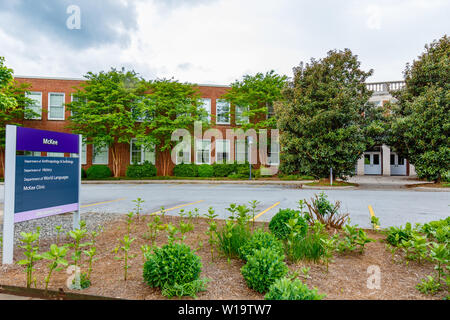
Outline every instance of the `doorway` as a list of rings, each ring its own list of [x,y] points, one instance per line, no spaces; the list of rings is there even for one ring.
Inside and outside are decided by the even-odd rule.
[[[407,175],[407,172],[406,159],[393,152],[391,152],[390,159],[390,167],[391,175],[403,176]]]
[[[382,170],[381,163],[381,152],[365,152],[364,155],[364,174],[367,175],[381,175]]]

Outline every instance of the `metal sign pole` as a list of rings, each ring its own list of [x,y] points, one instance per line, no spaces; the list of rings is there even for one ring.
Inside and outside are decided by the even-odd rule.
[[[79,229],[80,225],[80,201],[81,181],[82,161],[81,162],[82,156],[82,135],[78,135],[78,140],[79,138],[78,145],[78,158],[79,164],[78,177],[79,181],[78,186],[78,210],[73,213],[73,230]]]
[[[6,128],[5,161],[4,184],[4,204],[3,227],[3,243],[2,264],[13,264],[14,237],[14,218],[15,196],[15,182],[16,160],[16,146],[17,126],[7,125]]]

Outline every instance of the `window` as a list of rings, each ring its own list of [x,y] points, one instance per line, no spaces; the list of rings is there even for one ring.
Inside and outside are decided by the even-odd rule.
[[[216,156],[215,157],[216,163],[225,163],[225,162],[230,160],[230,141],[228,140],[216,140],[215,144],[216,144],[215,148],[216,152]]]
[[[56,152],[47,152],[47,157],[64,157],[64,153]]]
[[[40,157],[41,156],[41,152],[29,151],[25,151],[24,154],[26,156]]]
[[[216,124],[230,124],[230,115],[229,117],[230,110],[230,106],[229,102],[226,101],[221,99],[217,99],[216,102]]]
[[[107,165],[109,161],[108,162],[108,158],[109,148],[105,146],[101,147],[100,147],[93,145],[93,152],[92,163],[95,164],[103,164]]]
[[[71,102],[73,102],[80,101],[78,100],[80,99],[75,96],[73,95],[75,94],[71,94]],[[72,109],[70,112],[71,117],[73,114]],[[85,100],[84,100],[85,102],[87,101]]]
[[[42,93],[40,92],[31,92],[25,95],[25,96],[33,101],[28,105],[27,105],[26,109],[32,110],[34,112],[38,114],[36,115],[31,117],[27,117],[27,119],[32,120],[38,120],[42,119]]]
[[[197,140],[196,143],[196,164],[210,164],[211,143],[211,141],[209,140]]]
[[[138,140],[132,138],[130,146],[130,157],[131,155],[130,162],[132,164],[141,164],[147,161],[153,164],[155,164],[155,152],[151,150],[149,150],[142,145],[139,145],[135,142]]]
[[[249,157],[249,151],[247,139],[243,140],[236,140],[235,147],[235,157],[238,164],[240,164],[248,162],[249,160],[248,155]]]
[[[236,106],[235,109],[235,118],[236,124],[240,124],[249,123],[249,119],[248,115],[243,115],[244,112],[248,112],[249,111],[248,107]]]
[[[269,150],[268,155],[268,164],[271,165],[278,165],[279,163],[279,143],[274,141],[272,141],[272,143],[268,146]]]
[[[183,163],[187,164],[191,163],[191,148],[190,144],[186,143],[181,143],[183,144],[177,145],[176,156],[176,164],[180,164]]]
[[[208,116],[207,117],[209,123],[211,116],[210,118],[211,112],[211,99],[207,98],[203,98],[202,101],[203,102],[201,108],[202,108],[207,112]]]
[[[51,120],[64,120],[64,101],[65,97],[64,93],[49,93],[49,106],[48,119]]]
[[[81,157],[81,164],[85,165],[86,163],[87,165],[87,146],[85,142],[82,142]]]

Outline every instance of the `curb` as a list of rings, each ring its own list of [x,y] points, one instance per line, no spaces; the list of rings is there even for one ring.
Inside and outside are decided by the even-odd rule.
[[[426,187],[410,187],[411,190],[424,191],[441,192],[450,192],[450,188],[444,188]]]
[[[224,180],[86,180],[81,182],[84,184],[230,184],[253,185],[281,185],[302,186],[306,183],[315,182],[310,180],[296,181],[260,181],[256,180],[248,181],[244,181],[230,180],[232,181]]]
[[[351,190],[358,189],[358,187],[356,186],[338,186],[332,187],[334,186],[315,186],[303,185],[302,188],[305,189],[325,190]]]

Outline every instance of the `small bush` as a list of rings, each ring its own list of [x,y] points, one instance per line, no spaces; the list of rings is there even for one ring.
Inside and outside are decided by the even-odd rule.
[[[198,176],[201,177],[213,177],[213,168],[211,165],[205,164],[201,164],[203,165],[198,166]]]
[[[232,174],[235,173],[236,169],[236,165],[234,164],[222,164],[216,163],[212,165],[214,174],[214,177],[227,177]]]
[[[258,292],[262,293],[266,292],[273,283],[287,274],[288,268],[283,260],[284,260],[284,256],[272,249],[262,248],[262,249],[254,251],[254,254],[249,256],[246,264],[241,268],[241,272],[248,286]]]
[[[94,165],[92,166],[86,170],[86,174],[88,179],[99,179],[108,178],[112,176],[112,173],[110,169],[107,165]]]
[[[276,239],[274,235],[269,233],[262,230],[257,230],[245,244],[240,247],[239,252],[240,258],[244,260],[248,260],[248,256],[252,255],[255,250],[259,250],[263,248],[267,248],[272,249],[282,255],[284,250],[283,245],[280,241]]]
[[[197,177],[198,175],[198,166],[194,164],[179,164],[174,167],[173,172],[174,176],[179,177]]]
[[[413,232],[412,227],[410,223],[406,223],[405,228],[399,227],[390,227],[387,232],[387,239],[386,237],[387,242],[394,246],[397,246],[403,242],[401,241],[408,241],[412,238],[412,234]]]
[[[144,265],[143,274],[144,281],[151,287],[167,288],[168,286],[172,287],[176,284],[180,285],[192,282],[199,279],[202,266],[200,259],[187,245],[183,244],[174,243],[172,244],[165,245],[161,248],[155,248],[154,253],[147,256],[147,260]]]
[[[81,178],[83,179],[87,178],[87,174],[85,169],[83,167],[81,170]]]
[[[272,218],[269,224],[270,231],[274,234],[277,239],[282,240],[286,240],[290,232],[290,230],[287,224],[290,219],[297,219],[297,226],[300,226],[301,228],[300,236],[304,236],[306,234],[308,226],[306,220],[301,216],[299,211],[290,209],[280,209],[278,213]]]
[[[157,172],[156,166],[147,161],[140,165],[138,164],[133,164],[128,166],[126,173],[126,176],[132,178],[137,178],[152,177],[156,176]]]
[[[269,291],[265,296],[265,300],[322,300],[326,295],[319,294],[316,288],[312,289],[309,289],[306,284],[302,283],[299,279],[292,280],[292,281],[287,278],[282,278],[277,280],[270,286]]]

